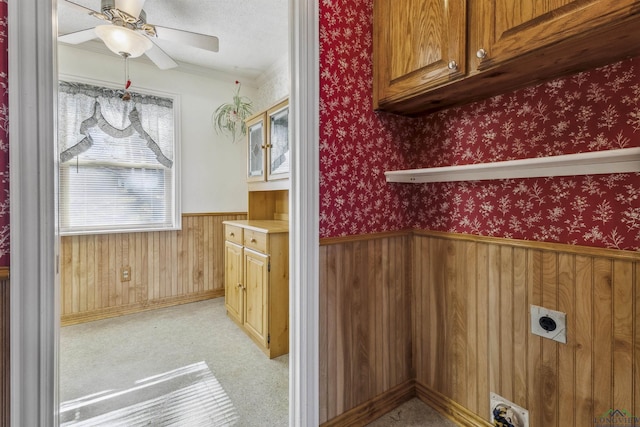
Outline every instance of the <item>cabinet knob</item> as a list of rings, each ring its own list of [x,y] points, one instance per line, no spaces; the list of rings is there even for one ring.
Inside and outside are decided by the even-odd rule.
[[[479,59],[483,59],[487,57],[487,51],[482,48],[481,48],[476,52],[476,55]]]
[[[241,290],[243,285],[242,284],[242,283],[238,283],[237,285]]]
[[[235,233],[231,232],[230,235],[232,237],[236,236],[235,235]]]
[[[257,240],[255,238],[251,238],[250,242],[253,243],[257,243]]]
[[[456,70],[458,67],[457,62],[453,60],[450,60],[448,64],[448,68],[451,70]]]

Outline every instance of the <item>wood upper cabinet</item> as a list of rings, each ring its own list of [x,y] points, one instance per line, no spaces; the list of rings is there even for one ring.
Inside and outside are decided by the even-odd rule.
[[[266,165],[267,179],[269,181],[289,178],[290,167],[289,166],[289,157],[290,153],[289,144],[289,110],[288,99],[271,107],[266,113],[266,117],[268,144]]]
[[[398,101],[464,76],[466,71],[466,0],[374,0],[374,104],[376,108],[381,104]]]
[[[497,64],[586,33],[628,16],[631,12],[631,8],[638,8],[638,0],[529,0],[525,1],[501,0],[484,0],[479,3],[484,10],[479,14],[485,18],[484,29],[480,45],[475,48],[480,63],[478,69],[487,69]]]
[[[571,73],[593,68],[628,57],[640,55],[640,0],[374,0],[373,75],[373,108],[409,115],[417,115],[481,99]]]
[[[247,181],[252,182],[260,182],[265,180],[265,163],[266,133],[266,126],[264,114],[259,114],[247,120],[246,124],[247,130],[247,146],[248,150],[247,159]]]
[[[247,132],[247,180],[251,186],[266,190],[271,189],[284,189],[288,188],[289,168],[289,126],[288,122],[289,114],[288,100],[283,100],[266,110],[254,115],[246,120]],[[275,185],[269,184],[276,181]]]

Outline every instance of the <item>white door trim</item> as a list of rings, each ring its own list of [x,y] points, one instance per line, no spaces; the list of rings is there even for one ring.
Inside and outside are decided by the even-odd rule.
[[[55,54],[56,0],[8,0],[9,57],[11,244],[11,423],[12,427],[33,426],[54,426],[58,424],[57,356],[58,352],[59,305],[58,286],[56,282],[57,252],[55,178],[55,112],[57,80]],[[290,0],[291,100],[293,142],[292,153],[292,211],[291,242],[293,250],[291,272],[291,351],[290,386],[290,425],[295,426],[318,426],[318,220],[318,174],[318,64],[319,52],[318,25],[318,3],[313,0]]]
[[[10,271],[11,315],[11,387],[10,394],[12,427],[57,425],[57,346],[58,314],[55,255],[56,251],[54,177],[55,139],[54,134],[55,92],[55,50],[52,20],[55,8],[53,3],[40,0],[8,0],[9,49],[10,181],[11,259]]]
[[[291,246],[290,281],[290,334],[291,338],[290,371],[290,426],[317,426],[319,422],[319,275],[319,38],[318,24],[319,20],[318,2],[314,0],[290,0],[290,26],[291,96],[292,134],[295,142],[292,146],[292,174],[291,195],[292,217],[290,231]]]

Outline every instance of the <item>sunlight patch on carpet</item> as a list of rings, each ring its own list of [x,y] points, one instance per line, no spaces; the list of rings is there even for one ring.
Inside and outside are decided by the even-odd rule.
[[[239,418],[231,401],[205,362],[200,362],[178,369],[136,381],[131,388],[120,390],[107,390],[62,403],[60,407],[61,427],[71,426],[75,427],[92,426],[124,426],[128,427],[147,426],[232,426]]]

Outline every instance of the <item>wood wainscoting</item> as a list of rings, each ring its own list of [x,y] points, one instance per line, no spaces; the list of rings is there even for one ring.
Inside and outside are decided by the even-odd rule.
[[[491,391],[529,410],[531,427],[594,426],[594,420],[614,408],[640,417],[640,253],[624,251],[416,230],[321,240],[320,257],[320,421],[326,426],[362,426],[414,395],[463,426],[489,426]],[[533,304],[567,313],[567,344],[561,344],[530,333],[529,305]]]
[[[527,409],[532,427],[594,426],[594,419],[612,409],[624,410],[636,416],[640,416],[640,315],[639,308],[640,253],[563,245],[428,232],[415,232],[413,239],[413,262],[414,364],[417,383],[426,391],[417,395],[429,403],[429,389],[465,408],[485,420],[489,420],[490,392],[494,392]],[[530,333],[529,307],[532,304],[564,312],[567,316],[567,344],[561,344]]]
[[[9,426],[10,404],[10,289],[9,272],[8,268],[0,268],[0,426]]]
[[[368,420],[372,420],[393,408],[388,406],[388,401],[400,403],[392,390],[400,390],[399,397],[407,396],[402,385],[413,378],[411,366],[411,326],[410,235],[406,233],[385,234],[343,239],[323,239],[320,250],[320,422],[329,425],[362,425]],[[390,392],[395,396],[390,399],[373,399]]]
[[[182,229],[177,231],[102,234],[69,236],[62,237],[60,249],[61,265],[61,322],[63,326],[167,306],[224,296],[224,238],[223,221],[246,219],[246,213],[212,213],[208,214],[185,214],[182,218]],[[122,281],[122,270],[125,266],[130,268],[130,281]]]

